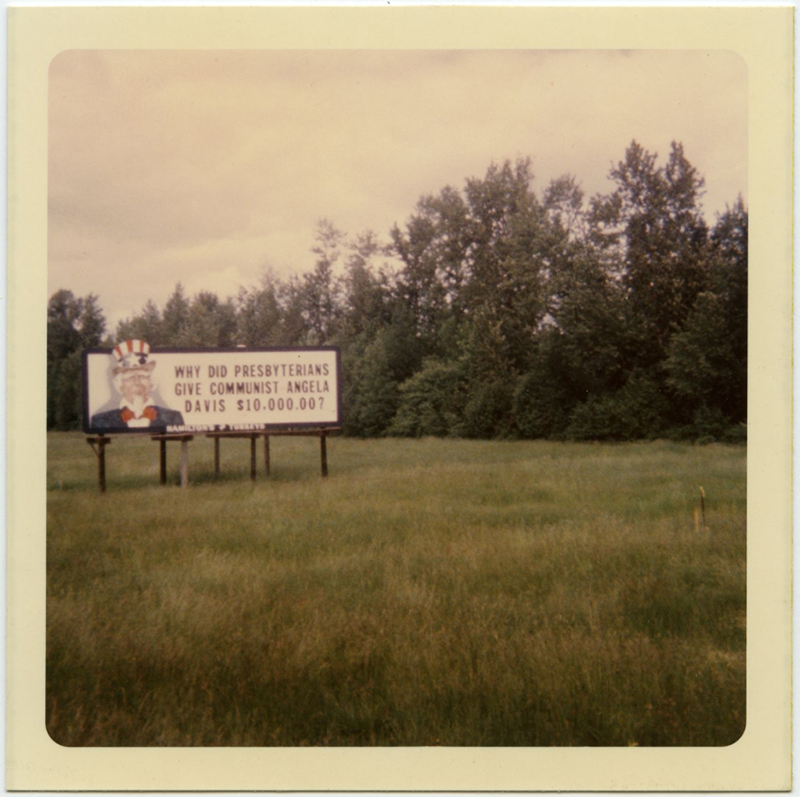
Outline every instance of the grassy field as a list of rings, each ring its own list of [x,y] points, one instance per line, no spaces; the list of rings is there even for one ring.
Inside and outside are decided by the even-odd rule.
[[[47,727],[52,738],[64,745],[504,745],[727,745],[738,739],[745,725],[745,448],[655,443],[614,445],[440,440],[328,440],[330,477],[319,476],[319,443],[309,438],[272,439],[273,476],[264,479],[259,445],[259,481],[249,482],[249,441],[222,441],[222,479],[213,482],[213,444],[198,437],[190,446],[190,488],[177,487],[177,446],[171,447],[170,486],[159,487],[157,445],[149,440],[120,439],[108,447],[108,493],[97,492],[97,462],[81,433],[48,435]],[[700,485],[705,489],[707,529],[695,525]]]

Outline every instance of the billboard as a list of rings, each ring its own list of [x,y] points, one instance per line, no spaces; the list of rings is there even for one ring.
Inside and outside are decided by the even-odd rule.
[[[91,349],[84,353],[84,431],[95,434],[236,432],[309,427],[325,428],[339,426],[341,418],[340,355],[336,347],[261,349],[244,348],[204,349],[151,348],[142,340],[128,340],[111,349]]]

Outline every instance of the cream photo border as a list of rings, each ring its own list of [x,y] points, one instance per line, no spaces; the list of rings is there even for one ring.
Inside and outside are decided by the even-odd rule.
[[[784,790],[790,788],[791,574],[792,85],[793,7],[556,8],[552,7],[334,7],[306,7],[18,7],[9,9],[9,188],[8,293],[7,789],[12,790],[204,790],[395,791]],[[526,49],[674,49],[733,50],[747,62],[749,85],[750,302],[748,457],[747,729],[741,739],[727,748],[64,748],[53,742],[45,731],[45,533],[46,401],[45,369],[47,282],[47,97],[49,61],[64,49],[147,49],[205,48]]]

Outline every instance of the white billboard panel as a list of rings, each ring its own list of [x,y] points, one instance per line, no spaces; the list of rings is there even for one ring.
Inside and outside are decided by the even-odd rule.
[[[330,427],[340,424],[339,350],[333,347],[280,349],[151,349],[141,341],[127,341],[112,350],[90,350],[84,357],[84,429],[89,433],[187,433],[221,431],[257,431],[271,428]]]

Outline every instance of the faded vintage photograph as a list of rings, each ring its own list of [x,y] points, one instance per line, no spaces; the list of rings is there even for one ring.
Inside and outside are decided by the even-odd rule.
[[[748,68],[733,50],[69,49],[52,59],[47,84],[47,404],[46,729],[52,740],[65,747],[719,747],[734,744],[745,731],[747,670]],[[184,461],[163,455],[170,432],[180,433]]]

